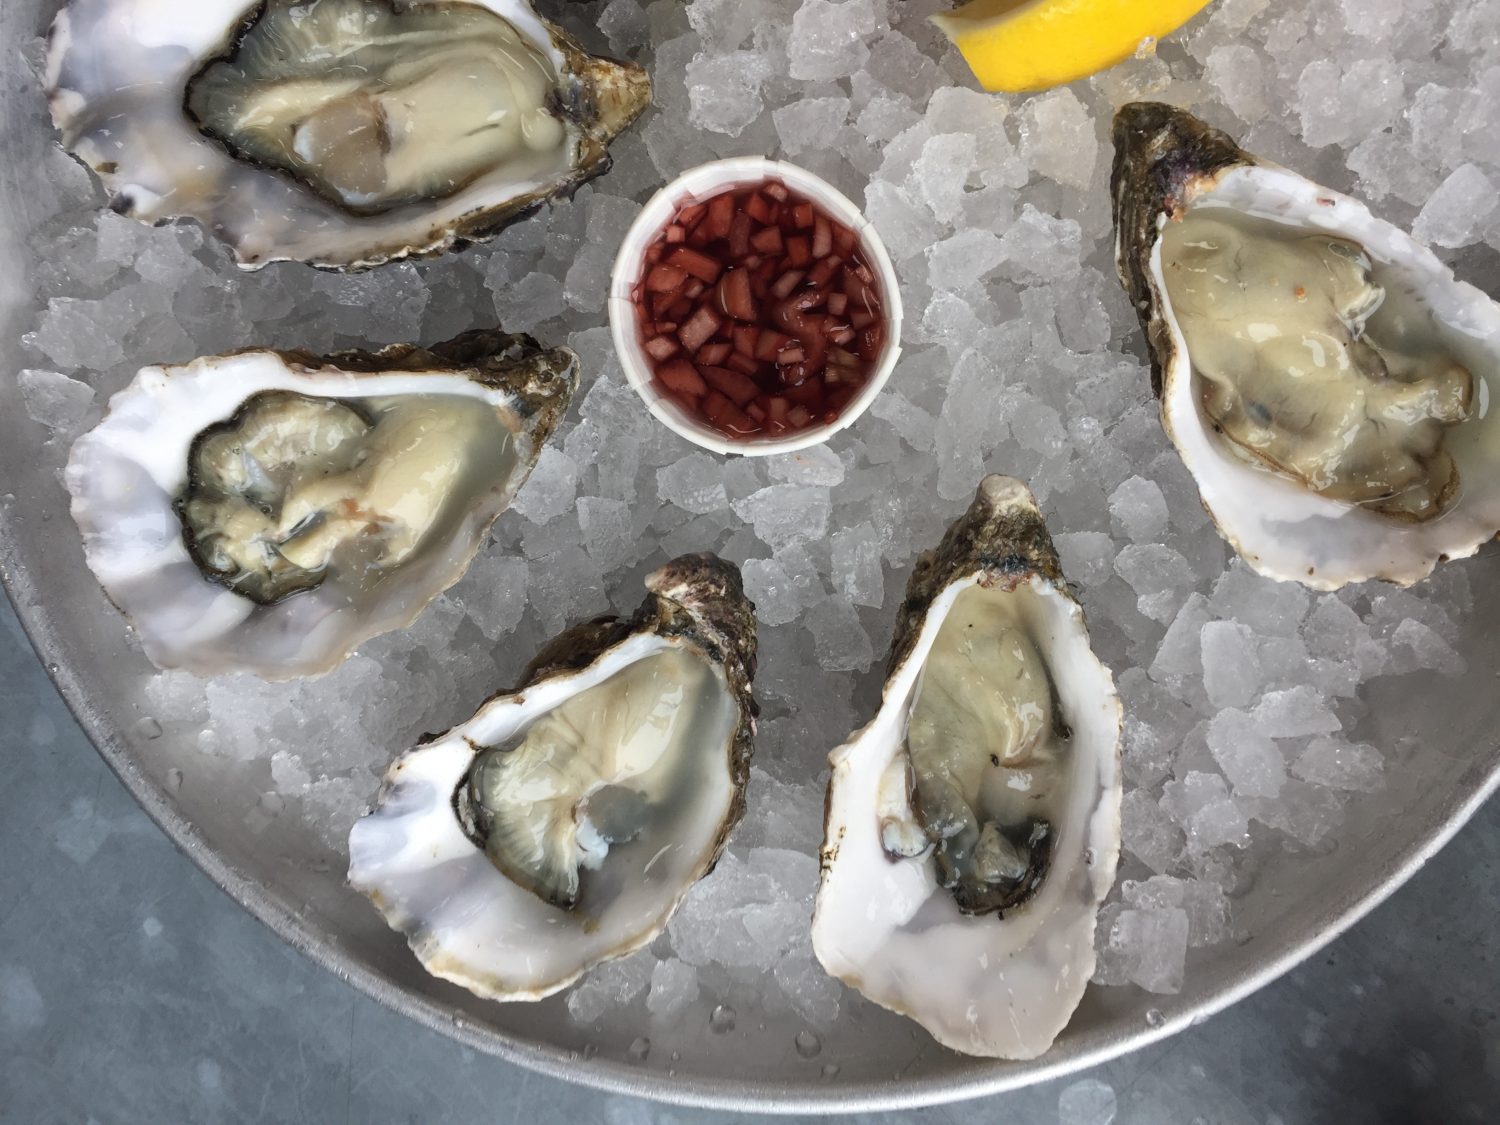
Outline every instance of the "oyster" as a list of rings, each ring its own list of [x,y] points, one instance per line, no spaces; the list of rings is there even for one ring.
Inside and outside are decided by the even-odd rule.
[[[46,87],[64,146],[97,172],[112,193],[114,210],[150,223],[191,216],[229,244],[240,264],[251,269],[285,258],[331,268],[364,268],[397,258],[435,254],[486,237],[609,168],[608,146],[651,101],[650,80],[641,66],[590,56],[566,32],[539,17],[526,0],[72,0],[52,25]]]
[[[1021,1059],[1044,1052],[1069,1020],[1093,972],[1096,911],[1114,881],[1120,838],[1120,706],[1110,673],[1093,654],[1080,608],[1069,592],[1036,502],[1022,483],[993,475],[983,480],[974,503],[914,572],[900,613],[879,713],[832,754],[821,875],[812,929],[814,950],[825,968],[878,1003],[917,1021],[944,1045],[967,1054]]]
[[[147,367],[111,403],[106,418],[74,444],[65,477],[90,566],[113,602],[134,622],[148,657],[158,666],[208,675],[245,670],[273,680],[326,673],[369,637],[411,624],[431,600],[462,576],[493,523],[525,481],[570,400],[577,378],[577,357],[568,349],[541,350],[532,338],[479,330],[428,350],[400,344],[376,353],[349,352],[328,356],[260,350],[203,358],[181,367]]]
[[[1374,577],[1408,585],[1425,577],[1439,561],[1471,555],[1500,528],[1500,435],[1487,408],[1500,374],[1500,306],[1452,275],[1431,252],[1351,199],[1247,154],[1223,134],[1173,106],[1138,102],[1121,108],[1115,120],[1114,208],[1119,272],[1145,328],[1164,427],[1196,480],[1203,503],[1227,541],[1261,574],[1326,590]]]
[[[690,887],[711,870],[743,812],[754,726],[755,618],[735,567],[710,554],[679,557],[645,579],[650,594],[632,619],[603,618],[568,630],[542,650],[513,691],[493,697],[467,722],[401,756],[389,769],[375,808],[351,831],[349,880],[402,933],[428,971],[490,999],[537,1000],[566,987],[596,963],[636,951],[660,932]]]

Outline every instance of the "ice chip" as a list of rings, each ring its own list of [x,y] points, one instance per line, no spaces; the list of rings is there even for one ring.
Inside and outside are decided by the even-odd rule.
[[[653,1017],[663,1020],[669,1020],[681,1013],[698,999],[700,993],[697,969],[676,958],[660,961],[652,968],[646,1006]]]
[[[867,671],[874,662],[874,650],[873,645],[855,610],[848,603],[828,598],[806,616],[806,628],[812,634],[816,658],[823,668],[830,671]]]
[[[1233,708],[1226,708],[1210,722],[1207,734],[1208,746],[1223,773],[1233,786],[1236,795],[1274,798],[1279,793],[1286,776],[1285,761],[1275,742],[1261,732],[1259,726],[1249,713]]]
[[[544,524],[570,510],[575,502],[579,472],[578,466],[560,450],[548,445],[543,448],[531,475],[512,503],[512,508],[534,523]]]
[[[844,597],[854,604],[879,608],[883,601],[884,581],[879,543],[874,527],[868,521],[834,533],[832,540],[832,571],[833,581]]]
[[[773,72],[765,55],[748,51],[737,51],[721,56],[700,55],[688,64],[686,76],[691,106],[690,119],[695,126],[736,138],[759,116],[763,108],[760,88]]]
[[[966,183],[977,162],[977,142],[974,136],[962,134],[945,134],[929,138],[912,170],[912,179],[920,196],[936,219],[944,223],[953,223],[962,213]]]
[[[1247,627],[1233,621],[1210,621],[1201,628],[1201,657],[1203,665],[1204,686],[1210,701],[1217,707],[1235,707],[1248,705],[1259,692],[1262,682],[1262,671],[1256,649],[1254,633]]]
[[[752,559],[743,564],[741,569],[746,594],[755,605],[758,619],[767,626],[783,625],[796,620],[803,606],[802,597],[796,585],[780,563],[774,559]]]
[[[80,431],[94,413],[95,395],[93,388],[84,383],[57,372],[44,370],[29,369],[19,372],[18,383],[27,416],[57,433],[72,435]]]
[[[1254,720],[1264,734],[1273,738],[1294,738],[1312,735],[1337,733],[1342,727],[1342,723],[1319,693],[1311,686],[1300,686],[1267,693],[1253,709]]]
[[[1174,908],[1159,910],[1124,909],[1114,916],[1100,953],[1101,961],[1114,966],[1114,971],[1127,981],[1149,992],[1171,995],[1181,990],[1188,942],[1188,918],[1185,910]]]
[[[846,125],[851,109],[850,99],[840,97],[823,97],[796,101],[775,111],[773,120],[784,151],[789,155],[796,156],[808,151],[825,151],[835,146]]]
[[[725,510],[728,506],[728,498],[724,483],[722,462],[706,453],[693,453],[658,470],[657,475],[658,494],[661,500],[675,505],[690,513],[699,514]]]
[[[1125,536],[1135,542],[1147,542],[1157,540],[1165,533],[1168,521],[1168,510],[1161,488],[1154,482],[1138,476],[1132,476],[1120,484],[1110,496],[1109,504],[1112,520]]]
[[[822,81],[840,79],[861,70],[870,56],[866,40],[884,24],[881,5],[875,0],[805,0],[793,16],[788,48],[791,78],[803,81]]]
[[[734,511],[742,519],[752,524],[756,536],[773,548],[797,542],[821,538],[826,531],[831,511],[831,499],[828,487],[776,483],[732,504]]]
[[[930,247],[928,251],[928,281],[934,288],[959,291],[978,284],[991,274],[1007,258],[1001,238],[990,231],[968,229],[959,231],[948,238]]]
[[[1030,99],[1021,115],[1022,152],[1036,173],[1079,191],[1088,188],[1092,180],[1098,157],[1099,144],[1093,117],[1071,88],[1064,87]]]
[[[1413,237],[1420,242],[1447,248],[1463,247],[1485,238],[1500,201],[1495,184],[1486,173],[1473,163],[1465,163],[1453,171],[1443,182],[1423,207],[1412,228]]]
[[[1301,780],[1334,789],[1373,793],[1383,787],[1383,761],[1379,751],[1367,744],[1345,742],[1339,739],[1323,737],[1312,740],[1292,766],[1292,773]]]

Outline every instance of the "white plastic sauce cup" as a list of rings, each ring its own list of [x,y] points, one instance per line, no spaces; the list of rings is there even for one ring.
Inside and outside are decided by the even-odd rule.
[[[627,234],[614,267],[608,305],[613,340],[628,382],[659,421],[686,439],[715,453],[759,456],[789,452],[819,444],[850,425],[865,412],[891,376],[899,358],[903,312],[898,282],[890,258],[872,224],[846,196],[817,176],[793,164],[756,157],[738,157],[702,165],[686,173],[659,191],[647,204]],[[779,437],[731,438],[686,411],[656,386],[640,334],[632,294],[647,268],[645,254],[679,210],[737,187],[761,183],[778,179],[858,234],[862,251],[878,275],[885,304],[886,338],[881,357],[870,379],[834,422]]]

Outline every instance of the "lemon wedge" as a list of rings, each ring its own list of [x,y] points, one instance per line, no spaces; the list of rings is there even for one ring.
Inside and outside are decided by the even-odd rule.
[[[1206,6],[1210,0],[974,0],[953,12],[932,17],[934,23],[952,39],[984,88],[993,91],[1022,92],[1051,88],[1095,73],[1134,55],[1146,39],[1158,39],[1175,31]]]

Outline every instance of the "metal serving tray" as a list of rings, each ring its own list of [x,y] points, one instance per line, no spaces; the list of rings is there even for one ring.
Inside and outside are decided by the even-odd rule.
[[[1467,561],[1477,602],[1461,647],[1470,669],[1462,680],[1405,678],[1402,698],[1373,698],[1369,734],[1388,751],[1385,790],[1352,803],[1339,847],[1326,855],[1268,864],[1245,896],[1234,901],[1236,923],[1252,935],[1244,943],[1193,951],[1183,992],[1155,997],[1133,988],[1094,988],[1050,1053],[1026,1064],[974,1060],[940,1049],[910,1022],[880,1012],[844,1018],[812,1061],[794,1050],[795,1024],[742,1022],[733,1035],[703,1035],[701,1027],[683,1028],[679,1043],[658,1039],[644,1062],[632,1059],[633,1029],[592,1036],[571,1021],[561,997],[535,1006],[490,1004],[428,976],[364,899],[344,886],[345,857],[293,822],[257,836],[244,819],[264,788],[264,765],[206,757],[183,735],[150,738],[137,726],[148,663],[127,646],[125,628],[86,568],[63,487],[38,450],[49,433],[26,416],[15,373],[36,362],[19,344],[32,316],[24,239],[38,210],[36,169],[54,138],[38,99],[0,87],[0,395],[0,575],[41,658],[101,754],[155,821],[221,888],[290,944],[381,1002],[478,1050],[542,1072],[608,1090],[694,1105],[793,1112],[889,1109],[976,1097],[1052,1078],[1144,1046],[1209,1016],[1285,972],[1352,924],[1414,873],[1500,785],[1500,704],[1491,670],[1500,667],[1500,552]],[[0,9],[0,67],[20,67],[19,47],[46,30],[57,0],[8,0]]]

